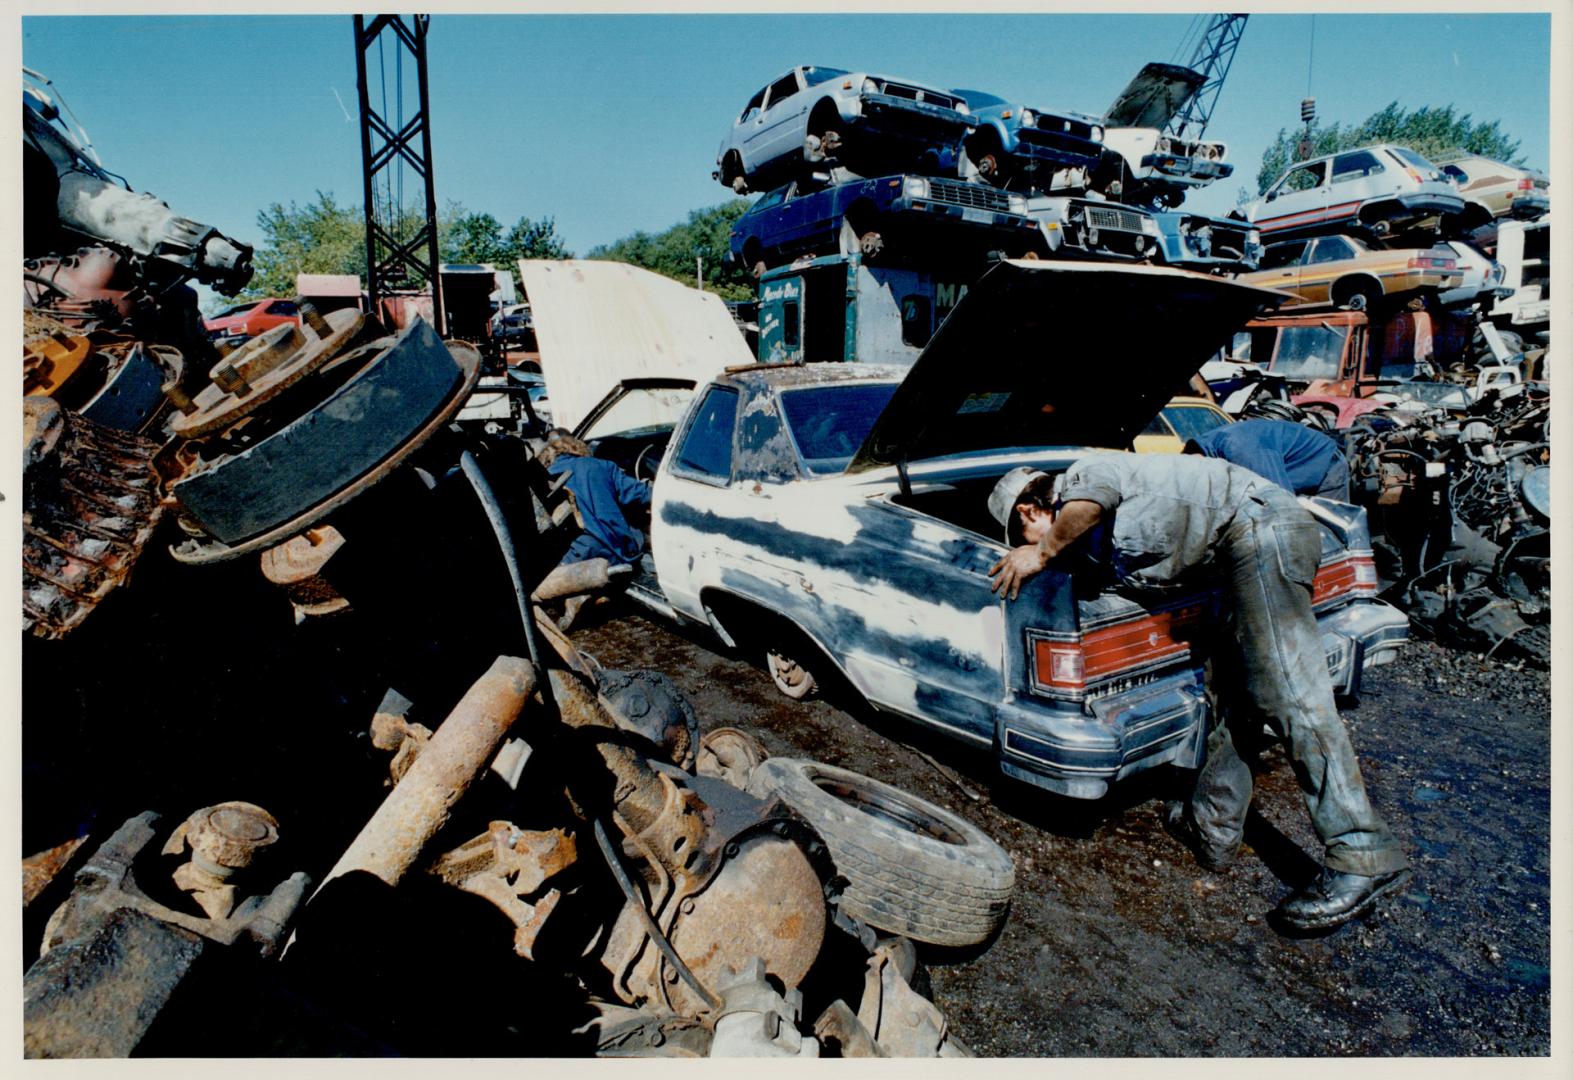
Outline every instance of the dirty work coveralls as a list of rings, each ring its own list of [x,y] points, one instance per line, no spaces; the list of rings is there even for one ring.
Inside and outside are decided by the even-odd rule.
[[[572,494],[584,529],[562,558],[560,565],[597,558],[605,558],[615,564],[631,564],[637,562],[645,547],[645,535],[629,523],[623,513],[624,507],[649,507],[652,487],[648,482],[634,479],[613,462],[593,457],[564,455],[557,458],[546,470],[553,476],[567,476],[567,487]]]
[[[1325,847],[1327,868],[1372,877],[1408,865],[1396,841],[1369,802],[1352,745],[1337,711],[1319,632],[1311,607],[1311,585],[1320,560],[1319,527],[1290,492],[1237,465],[1197,456],[1096,453],[1079,460],[1064,475],[1060,498],[1092,501],[1103,507],[1110,565],[1123,585],[1152,595],[1193,585],[1196,571],[1212,572],[1231,611],[1243,677],[1230,688],[1282,738],[1315,829]],[[1221,850],[1231,849],[1241,836],[1252,792],[1252,774],[1235,750],[1227,725],[1218,723],[1209,737],[1207,759],[1200,771],[1190,807],[1203,840]]]
[[[1349,471],[1347,461],[1333,438],[1303,425],[1282,420],[1254,419],[1222,425],[1192,440],[1203,454],[1242,466],[1297,494],[1315,495],[1343,502],[1349,502]]]

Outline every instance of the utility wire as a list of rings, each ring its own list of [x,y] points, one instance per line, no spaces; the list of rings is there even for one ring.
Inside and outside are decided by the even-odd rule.
[[[1311,96],[1312,82],[1312,75],[1314,63],[1314,46],[1316,15],[1311,14],[1311,26],[1309,43],[1308,66],[1306,95],[1307,99]]]

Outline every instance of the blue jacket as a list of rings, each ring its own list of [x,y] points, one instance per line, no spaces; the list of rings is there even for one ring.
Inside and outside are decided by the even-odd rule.
[[[1297,494],[1315,494],[1321,486],[1329,468],[1340,455],[1338,444],[1330,437],[1300,424],[1282,420],[1254,419],[1221,426],[1192,441],[1206,456],[1221,459],[1246,468]]]
[[[617,563],[633,563],[645,549],[645,534],[629,524],[623,513],[624,507],[649,507],[652,487],[648,482],[634,479],[612,462],[597,458],[564,455],[555,461],[546,470],[553,476],[567,475],[567,484],[583,522],[584,533],[573,547],[580,559],[603,557]]]

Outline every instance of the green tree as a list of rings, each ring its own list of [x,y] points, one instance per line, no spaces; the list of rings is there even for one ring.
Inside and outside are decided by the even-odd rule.
[[[503,242],[508,251],[509,265],[519,258],[536,259],[561,259],[572,258],[572,253],[564,244],[556,232],[555,219],[549,216],[537,221],[522,216],[508,231]]]
[[[1433,161],[1461,151],[1478,154],[1515,165],[1524,164],[1519,155],[1521,143],[1503,131],[1499,120],[1475,122],[1470,114],[1459,115],[1452,104],[1439,108],[1427,106],[1416,110],[1405,110],[1395,101],[1357,125],[1345,128],[1336,121],[1325,127],[1313,123],[1309,133],[1307,152],[1302,152],[1301,144],[1307,133],[1302,129],[1281,129],[1264,153],[1257,177],[1257,194],[1263,194],[1293,162],[1357,147],[1391,142],[1408,147]]]
[[[275,202],[259,213],[256,221],[262,236],[254,255],[255,274],[241,298],[295,295],[295,280],[298,273],[355,274],[364,279],[366,270],[364,218],[358,206],[338,206],[331,192],[317,191],[315,200],[303,207],[291,201],[287,207]]]
[[[587,258],[627,262],[691,285],[695,283],[696,271],[702,269],[704,288],[730,300],[752,299],[755,293],[753,281],[743,268],[727,265],[725,258],[729,250],[731,229],[749,206],[748,200],[735,199],[718,205],[692,211],[686,220],[656,234],[640,231],[611,243],[590,249]]]
[[[466,211],[457,204],[449,203],[448,220],[440,230],[441,240],[440,249],[442,261],[452,263],[490,263],[500,268],[507,266],[509,253],[500,222],[491,213]]]

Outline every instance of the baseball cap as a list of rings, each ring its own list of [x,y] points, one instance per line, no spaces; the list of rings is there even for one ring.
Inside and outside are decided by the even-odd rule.
[[[1011,516],[1021,493],[1030,482],[1045,474],[1040,470],[1025,466],[1018,466],[1007,473],[998,481],[988,499],[988,508],[990,513],[998,523],[1006,529],[1008,543]]]

